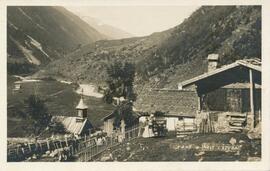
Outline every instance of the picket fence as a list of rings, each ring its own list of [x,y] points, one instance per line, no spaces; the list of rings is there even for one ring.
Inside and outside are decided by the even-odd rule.
[[[77,154],[78,161],[85,162],[93,160],[94,158],[100,154],[108,149],[109,149],[121,144],[122,143],[128,142],[134,139],[139,137],[141,134],[140,127],[137,125],[125,131],[124,135],[120,133],[114,135],[101,140],[100,143],[93,143],[93,141],[92,139],[86,140],[80,143],[79,147],[79,151]]]
[[[40,142],[36,142],[24,143],[13,146],[7,148],[7,161],[10,162],[23,161],[30,157],[34,155],[32,154],[37,154],[41,155],[46,153],[46,151],[53,151],[59,149],[68,148],[70,155],[75,157],[79,161],[90,161],[94,157],[101,153],[107,149],[115,146],[138,137],[140,134],[140,127],[137,125],[126,130],[124,138],[119,132],[109,137],[108,136],[104,137],[99,137],[101,138],[95,137],[87,136],[79,138],[68,138],[57,140],[48,140]]]

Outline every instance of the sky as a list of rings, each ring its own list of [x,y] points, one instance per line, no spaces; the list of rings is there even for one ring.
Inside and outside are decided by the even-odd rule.
[[[158,32],[166,30],[180,24],[184,19],[189,17],[192,12],[199,8],[199,6],[66,6],[65,8],[72,12],[81,17],[88,16],[95,18],[101,21],[106,24],[119,28],[135,36],[144,36],[149,35],[154,32]]]

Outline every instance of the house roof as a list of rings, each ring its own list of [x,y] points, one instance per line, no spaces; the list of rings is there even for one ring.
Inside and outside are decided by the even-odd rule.
[[[150,114],[154,113],[158,111],[166,113],[165,114],[165,116],[180,116],[178,117],[187,116],[194,116],[196,115],[197,105],[197,99],[196,92],[194,91],[185,91],[165,89],[153,89],[149,91],[147,92],[149,93],[140,94],[135,102],[134,106],[136,110],[136,112],[142,113],[141,115],[145,115],[143,113],[150,113]]]
[[[109,114],[102,118],[101,120],[105,121],[106,120],[114,117],[114,116],[116,112],[120,107],[119,106]],[[137,113],[133,112],[133,115],[138,117],[139,115]],[[123,105],[129,104],[128,103],[128,102],[124,104]]]
[[[253,59],[239,60],[231,64],[223,66],[214,70],[203,74],[188,80],[182,82],[178,84],[178,89],[182,89],[183,88],[191,85],[197,82],[207,78],[209,77],[223,72],[237,67],[242,66],[255,70],[259,72],[261,72],[261,63],[260,59],[254,58],[256,59]]]
[[[77,106],[76,105],[76,109],[88,109],[88,106],[84,103],[83,98],[81,98]]]
[[[77,134],[81,134],[84,128],[87,127],[92,127],[92,126],[89,120],[87,119],[82,118],[78,117],[74,117],[60,116],[53,116],[52,119],[54,121],[62,123],[66,130],[71,133]]]

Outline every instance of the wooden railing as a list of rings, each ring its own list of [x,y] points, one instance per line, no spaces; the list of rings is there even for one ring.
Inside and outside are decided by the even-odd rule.
[[[84,141],[79,144],[79,149],[77,155],[78,161],[84,162],[94,160],[92,159],[103,152],[108,149],[116,146],[122,143],[124,143],[132,140],[140,136],[140,128],[139,126],[135,126],[131,128],[126,130],[124,134],[120,133],[113,134],[113,136],[104,138],[102,139],[96,139],[95,142],[97,143],[92,143],[93,141],[93,139],[89,139]]]
[[[69,138],[53,140],[46,140],[34,142],[24,143],[20,143],[8,146],[7,151],[7,161],[21,161],[25,160],[30,157],[34,154],[38,154],[40,155],[44,154],[48,151],[52,152],[57,149],[61,149],[66,148],[71,155],[78,159],[78,161],[90,161],[94,157],[102,152],[107,149],[115,146],[126,141],[129,141],[133,139],[138,137],[140,133],[139,134],[140,126],[135,126],[126,130],[124,136],[120,132],[114,134],[110,137],[101,136],[100,138],[97,137],[87,136],[79,138]],[[125,138],[121,138],[122,135]]]

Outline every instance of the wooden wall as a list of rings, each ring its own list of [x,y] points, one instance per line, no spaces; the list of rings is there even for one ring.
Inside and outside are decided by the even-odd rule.
[[[249,89],[238,89],[224,88],[220,88],[205,95],[202,106],[202,109],[208,111],[222,111],[239,112],[243,113],[246,112],[250,112],[250,100]],[[254,103],[255,101],[255,111],[260,111],[261,109],[261,89],[256,89],[255,92]]]

